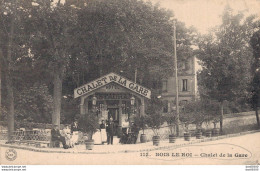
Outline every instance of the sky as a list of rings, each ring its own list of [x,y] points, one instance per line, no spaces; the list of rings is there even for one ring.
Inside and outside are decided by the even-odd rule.
[[[209,29],[220,24],[222,19],[220,17],[226,5],[229,4],[234,11],[234,12],[241,11],[246,11],[245,15],[254,14],[260,16],[260,0],[149,0],[153,3],[159,3],[161,7],[172,10],[176,18],[186,24],[186,26],[194,26],[200,33],[204,34],[208,33]]]

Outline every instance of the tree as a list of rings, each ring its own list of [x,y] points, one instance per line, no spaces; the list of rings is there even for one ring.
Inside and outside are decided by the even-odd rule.
[[[151,97],[153,98],[149,101],[148,106],[146,111],[147,117],[147,124],[153,131],[155,136],[158,136],[159,134],[159,130],[164,122],[165,122],[165,118],[162,114],[162,102],[158,99],[155,97]]]
[[[90,112],[89,112],[85,114],[80,116],[78,125],[80,130],[83,132],[88,134],[88,140],[92,140],[92,137],[95,132],[96,132],[99,127],[98,119],[97,115],[94,114],[96,113]]]
[[[137,126],[138,128],[142,130],[143,134],[144,134],[145,129],[147,129],[147,123],[148,119],[147,115],[143,115],[145,116],[135,116],[134,118],[134,122]]]
[[[71,98],[73,89],[88,81],[95,79],[101,75],[112,71],[117,73],[124,69],[122,75],[134,80],[134,70],[138,71],[137,81],[150,88],[158,88],[158,80],[172,73],[172,64],[171,60],[172,52],[172,22],[170,19],[174,14],[150,3],[136,0],[101,0],[97,1],[81,0],[66,0],[64,4],[60,1],[45,0],[11,1],[1,0],[1,19],[0,32],[1,40],[0,44],[1,70],[3,81],[3,90],[1,96],[7,97],[3,104],[3,108],[7,108],[9,128],[9,132],[14,131],[14,116],[17,115],[17,119],[27,118],[25,111],[39,111],[40,108],[48,106],[48,110],[53,110],[52,121],[55,125],[60,123],[60,112],[68,117],[69,113],[61,110],[62,100],[62,93],[67,97]],[[183,58],[190,55],[190,39],[192,30],[186,29],[183,23],[177,21],[178,53],[182,54]],[[27,108],[22,99],[31,100],[29,99],[43,98],[44,103],[30,102],[32,108]],[[49,91],[53,91],[53,97],[54,107],[50,109],[49,102]],[[46,94],[39,97],[26,92],[26,88],[33,92],[46,92]],[[35,86],[43,84],[48,86],[37,91]],[[64,100],[64,105],[68,102],[73,106],[77,101]],[[34,113],[35,116],[40,116],[42,113]],[[69,118],[63,121],[69,122]],[[23,115],[19,111],[24,111]],[[35,120],[37,117],[32,116]],[[66,78],[66,85],[64,82]]]
[[[254,59],[254,61],[252,65],[252,72],[253,76],[252,85],[252,94],[251,103],[254,110],[255,110],[257,123],[259,128],[260,128],[260,125],[258,112],[258,108],[260,105],[260,30],[258,30],[258,31],[254,33],[250,41],[250,43],[253,49]]]
[[[27,26],[28,30],[30,30],[31,40],[30,38],[31,45],[30,43],[31,52],[35,60],[35,65],[39,65],[43,62],[45,69],[48,69],[49,73],[53,80],[53,98],[54,104],[52,118],[52,124],[60,124],[61,103],[62,95],[62,83],[66,69],[68,68],[69,64],[70,55],[73,48],[73,32],[75,28],[76,20],[75,9],[65,4],[61,4],[59,0],[56,5],[53,5],[51,0],[45,1],[39,0],[35,2],[39,4],[32,9],[32,13]]]
[[[53,105],[53,99],[52,97],[49,93],[49,91],[47,86],[43,84],[35,84],[35,85],[29,88],[23,90],[19,95],[16,100],[15,106],[16,120],[19,121],[23,121],[25,120],[29,122],[46,123],[50,123],[51,121],[51,116]]]
[[[176,134],[176,127],[178,122],[177,120],[177,116],[176,111],[172,111],[168,113],[164,116],[165,120],[167,123],[169,129],[170,135],[172,135]]]
[[[14,72],[16,71],[16,67],[19,60],[28,55],[28,46],[26,46],[26,42],[27,38],[25,33],[24,26],[22,21],[29,16],[27,10],[31,5],[31,1],[8,1],[0,0],[0,15],[1,19],[0,30],[0,40],[1,38],[0,46],[1,68],[2,75],[4,79],[5,83],[4,83],[6,91],[6,99],[5,104],[7,109],[8,131],[8,139],[9,141],[14,130],[14,111],[15,113],[14,106],[14,83],[15,79]]]
[[[72,52],[72,56],[70,59],[70,68],[66,73],[66,84],[63,84],[65,95],[72,95],[73,89],[83,84],[99,77],[104,74],[111,72],[115,72],[135,81],[135,71],[137,71],[137,82],[151,89],[153,93],[158,93],[161,88],[161,79],[172,75],[173,71],[173,62],[172,58],[173,52],[173,43],[172,39],[173,31],[172,13],[152,4],[146,2],[134,0],[102,0],[98,1],[88,1],[85,6],[82,0],[79,4],[75,4],[79,9],[77,13],[78,18],[77,27],[75,33],[76,40]],[[196,33],[194,28],[186,28],[184,23],[178,21],[176,24],[177,30],[177,46],[178,60],[182,63],[188,58],[193,57],[193,51],[191,47],[194,43],[192,40]]]
[[[213,32],[205,36],[201,36],[198,42],[199,49],[197,55],[201,62],[202,70],[198,75],[198,81],[201,92],[201,98],[216,100],[220,102],[221,106],[220,131],[222,132],[223,122],[223,109],[224,101],[237,101],[246,99],[250,94],[248,90],[251,77],[250,69],[252,60],[252,53],[249,45],[249,41],[254,29],[257,25],[258,21],[254,21],[255,16],[244,17],[243,13],[233,14],[231,9],[227,6],[222,17],[222,24],[213,30]]]
[[[172,39],[173,29],[173,25],[170,19],[173,16],[171,12],[165,10],[146,2],[134,0],[102,0],[98,1],[90,1],[86,6],[82,6],[78,13],[78,23],[77,32],[78,40],[73,53],[76,57],[73,64],[75,64],[72,75],[77,82],[79,77],[82,80],[80,84],[98,77],[106,73],[113,72],[118,73],[123,70],[121,74],[130,79],[134,80],[134,71],[138,70],[137,81],[150,88],[157,87],[152,83],[156,80],[159,80],[163,77],[169,76],[172,72],[172,67],[173,63],[171,58],[173,54],[173,43]],[[179,52],[184,59],[191,50],[189,42],[187,39],[192,31],[185,28],[184,23],[178,22],[177,24],[179,40],[178,39]]]

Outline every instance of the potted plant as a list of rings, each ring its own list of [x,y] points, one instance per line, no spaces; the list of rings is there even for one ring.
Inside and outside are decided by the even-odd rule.
[[[204,121],[204,115],[202,112],[198,114],[197,117],[196,116],[193,123],[196,125],[196,134],[195,132],[196,139],[201,139],[202,137],[202,124]]]
[[[212,136],[219,136],[219,127],[218,129],[216,125],[217,125],[218,122],[219,124],[219,118],[215,118],[213,121],[214,127],[212,131]]]
[[[78,125],[79,129],[88,137],[85,137],[85,141],[86,149],[91,150],[93,149],[94,145],[94,140],[92,138],[93,134],[96,132],[99,127],[98,118],[93,112],[89,112],[84,115],[81,115],[78,120]]]
[[[207,137],[211,137],[211,133],[213,132],[209,129],[209,122],[206,122],[206,129],[205,136]]]
[[[205,103],[199,100],[198,101],[194,101],[192,107],[193,105],[193,111],[191,117],[193,117],[194,121],[193,119],[193,124],[197,125],[196,126],[196,134],[195,132],[196,139],[201,139],[202,137],[202,126],[203,122],[205,122],[207,118],[206,113],[206,107]]]
[[[146,115],[142,116],[138,116],[134,118],[134,121],[138,128],[140,128],[142,131],[142,133],[140,137],[140,142],[142,143],[146,143],[147,141],[147,137],[145,133],[144,132],[144,131],[147,127],[147,119],[148,119]]]
[[[202,126],[203,122],[206,122],[209,116],[208,115],[207,108],[208,110],[207,103],[208,102],[201,100],[195,100],[197,101],[190,102],[188,107],[186,107],[188,112],[190,116],[191,117],[193,118],[193,122],[192,123],[196,125],[196,134],[195,132],[196,139],[201,139],[202,137]]]
[[[148,127],[150,127],[154,133],[153,140],[153,145],[158,146],[160,141],[159,130],[164,122],[165,121],[163,116],[161,112],[162,106],[162,101],[160,101],[155,95],[148,104],[148,106],[146,111],[147,117],[147,123]]]
[[[193,110],[192,105],[188,105],[191,103],[187,103],[184,107],[180,114],[180,120],[184,129],[184,140],[186,141],[190,141],[191,133],[189,131],[189,125],[193,123],[194,121],[194,117],[191,116],[193,112]]]
[[[147,116],[149,116],[147,120],[148,121],[147,123],[148,125],[152,130],[154,134],[154,135],[152,139],[153,141],[153,145],[158,146],[160,142],[159,129],[160,129],[162,124],[164,123],[164,119],[161,113],[157,111],[157,113],[155,110],[155,112],[149,115]]]
[[[191,133],[189,131],[189,127],[190,123],[189,122],[181,121],[183,124],[181,125],[184,125],[184,140],[186,141],[190,141],[191,135]]]
[[[169,130],[169,143],[175,143],[176,139],[176,129],[177,119],[176,112],[174,111],[172,112],[170,112],[165,115],[165,119],[167,123]]]
[[[212,119],[213,119],[211,114],[209,113],[211,112],[207,112],[206,116],[205,117],[205,121],[206,127],[205,136],[207,137],[211,137],[212,133],[212,131],[209,127],[209,126],[212,121]]]
[[[219,113],[220,109],[219,108],[219,103],[215,101],[211,101],[209,105],[208,106],[208,113],[209,113],[211,117],[211,121],[213,121],[214,128],[213,128],[212,132],[212,136],[218,136],[219,134],[219,128],[217,128],[217,124],[220,120]]]

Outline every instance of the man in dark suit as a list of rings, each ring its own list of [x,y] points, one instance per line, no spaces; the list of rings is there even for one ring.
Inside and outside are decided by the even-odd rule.
[[[60,133],[58,126],[59,125],[54,125],[53,129],[51,131],[51,139],[53,142],[58,141],[58,142],[62,142],[63,146],[64,149],[68,149],[69,146],[67,145],[66,144],[65,136],[64,138]]]
[[[114,124],[113,119],[111,116],[108,122],[107,131],[108,137],[107,135],[107,140],[108,144],[109,144],[113,145],[113,141],[114,131]]]
[[[136,144],[139,132],[139,128],[137,126],[133,121],[131,127],[132,136],[133,134],[132,141],[131,143],[133,144]]]

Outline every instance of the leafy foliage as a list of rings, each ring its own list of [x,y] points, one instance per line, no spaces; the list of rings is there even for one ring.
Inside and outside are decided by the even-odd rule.
[[[61,123],[67,124],[71,123],[76,120],[78,116],[77,116],[79,109],[79,103],[80,103],[79,99],[75,99],[72,97],[70,97],[64,96],[62,99],[61,117]]]
[[[4,103],[3,108],[7,108],[7,113],[13,113],[7,106],[11,104],[9,100],[15,103],[17,117],[15,119],[26,119],[38,122],[42,116],[47,117],[51,111],[57,114],[61,113],[61,122],[71,122],[68,118],[73,117],[78,109],[69,106],[75,106],[76,101],[62,99],[63,95],[72,96],[74,88],[79,86],[104,74],[112,71],[118,73],[123,70],[122,75],[134,80],[134,72],[136,68],[138,72],[137,82],[152,89],[159,88],[161,78],[169,76],[172,72],[172,56],[173,52],[172,38],[173,26],[171,18],[173,13],[148,2],[136,0],[102,0],[96,1],[82,0],[78,1],[68,0],[63,4],[58,1],[46,0],[8,1],[0,0],[1,11],[0,38],[0,49],[3,55],[1,59],[1,72],[5,74],[4,78],[10,78],[9,82],[4,82],[3,92],[9,87],[14,89],[12,93],[3,94],[3,97],[7,99]],[[186,28],[184,23],[176,22],[177,30],[177,43],[180,60],[193,56],[191,46],[195,30]],[[49,105],[49,92],[54,92],[53,97],[54,108]],[[46,85],[47,87],[36,90],[27,89],[36,85]],[[29,90],[38,93],[39,97],[34,94],[30,94]],[[22,97],[28,101],[29,106],[23,101]],[[51,121],[44,118],[43,122]],[[46,92],[46,96],[40,92]],[[11,54],[9,59],[7,54]],[[39,103],[35,100],[40,99]],[[10,94],[15,96],[11,98]]]
[[[258,108],[260,105],[260,31],[258,27],[258,31],[255,32],[252,37],[250,41],[251,47],[253,48],[254,60],[254,61],[252,65],[252,69],[253,79],[251,85],[252,98],[250,99],[251,105],[255,111],[257,123],[259,128],[260,128],[260,123],[259,119]]]
[[[225,101],[234,102],[238,105],[243,105],[251,98],[250,85],[252,79],[251,68],[251,64],[253,60],[253,54],[249,44],[250,39],[254,31],[254,29],[258,27],[260,21],[257,21],[255,16],[244,17],[243,13],[234,14],[231,8],[227,6],[222,15],[222,24],[214,29],[213,32],[205,36],[201,36],[198,40],[198,44],[199,48],[197,56],[201,60],[202,70],[198,74],[198,82],[201,98],[215,100],[220,102],[221,106],[220,131],[223,132],[223,116],[224,112],[223,108]]]
[[[209,122],[218,120],[219,116],[219,104],[214,102],[205,101],[199,100],[195,100],[197,101],[192,101],[186,104],[181,112],[180,116],[180,120],[185,126],[187,131],[188,129],[188,125],[191,124],[196,124],[197,128],[197,129],[201,129],[201,126],[204,121],[208,126],[208,124]]]
[[[170,112],[165,115],[164,116],[165,119],[168,125],[169,129],[171,135],[176,133],[175,126],[176,128],[177,122],[177,116],[176,111],[171,111],[173,112]]]
[[[148,119],[147,115],[143,115],[145,116],[137,116],[134,118],[134,122],[137,126],[138,127],[141,129],[142,129],[144,135],[144,131],[147,127],[148,128],[147,122],[148,124]]]
[[[159,135],[159,132],[158,132],[162,125],[165,121],[164,115],[163,117],[161,110],[162,108],[162,103],[159,99],[153,98],[150,102],[147,109],[146,113],[148,117],[147,121],[147,125],[152,128],[153,131],[155,135]]]
[[[158,6],[154,6],[148,2],[133,0],[102,0],[98,1],[89,1],[86,6],[82,6],[78,12],[78,21],[77,32],[74,33],[77,40],[72,50],[71,69],[68,74],[68,78],[78,85],[85,83],[99,77],[104,74],[111,72],[121,73],[125,77],[134,80],[134,72],[137,68],[137,81],[145,86],[153,89],[159,86],[153,82],[160,82],[161,78],[169,76],[172,72],[173,61],[172,59],[173,49],[172,38],[173,26],[171,18],[173,15],[170,11],[166,11]],[[192,56],[191,39],[193,35],[194,29],[187,29],[183,23],[177,21],[178,52],[180,59],[187,58]]]
[[[207,98],[222,101],[226,100],[230,101],[233,100],[237,101],[242,98],[247,98],[249,94],[248,91],[248,86],[252,78],[250,72],[252,57],[252,53],[248,43],[254,29],[258,23],[254,21],[255,17],[253,16],[247,17],[246,20],[242,13],[232,14],[232,10],[227,7],[224,12],[222,18],[222,24],[218,27],[214,29],[214,33],[200,37],[198,42],[199,48],[198,55],[197,55],[201,62],[202,70],[198,75],[198,81],[202,98]]]
[[[252,96],[251,103],[253,108],[259,107],[260,105],[260,30],[258,30],[258,31],[254,33],[250,41],[251,47],[253,48],[254,60],[253,64],[252,65],[252,72],[254,79],[253,77],[252,84]]]
[[[99,127],[98,118],[95,114],[94,112],[89,112],[84,115],[80,115],[80,119],[79,117],[78,122],[79,129],[83,132],[88,134],[88,138],[91,140],[93,135],[97,130]]]
[[[49,123],[51,122],[51,114],[53,110],[53,100],[51,95],[49,94],[47,86],[43,84],[39,85],[36,85],[21,92],[19,96],[17,97],[16,102],[15,111],[17,119],[21,121],[21,120],[25,120],[30,122]]]

